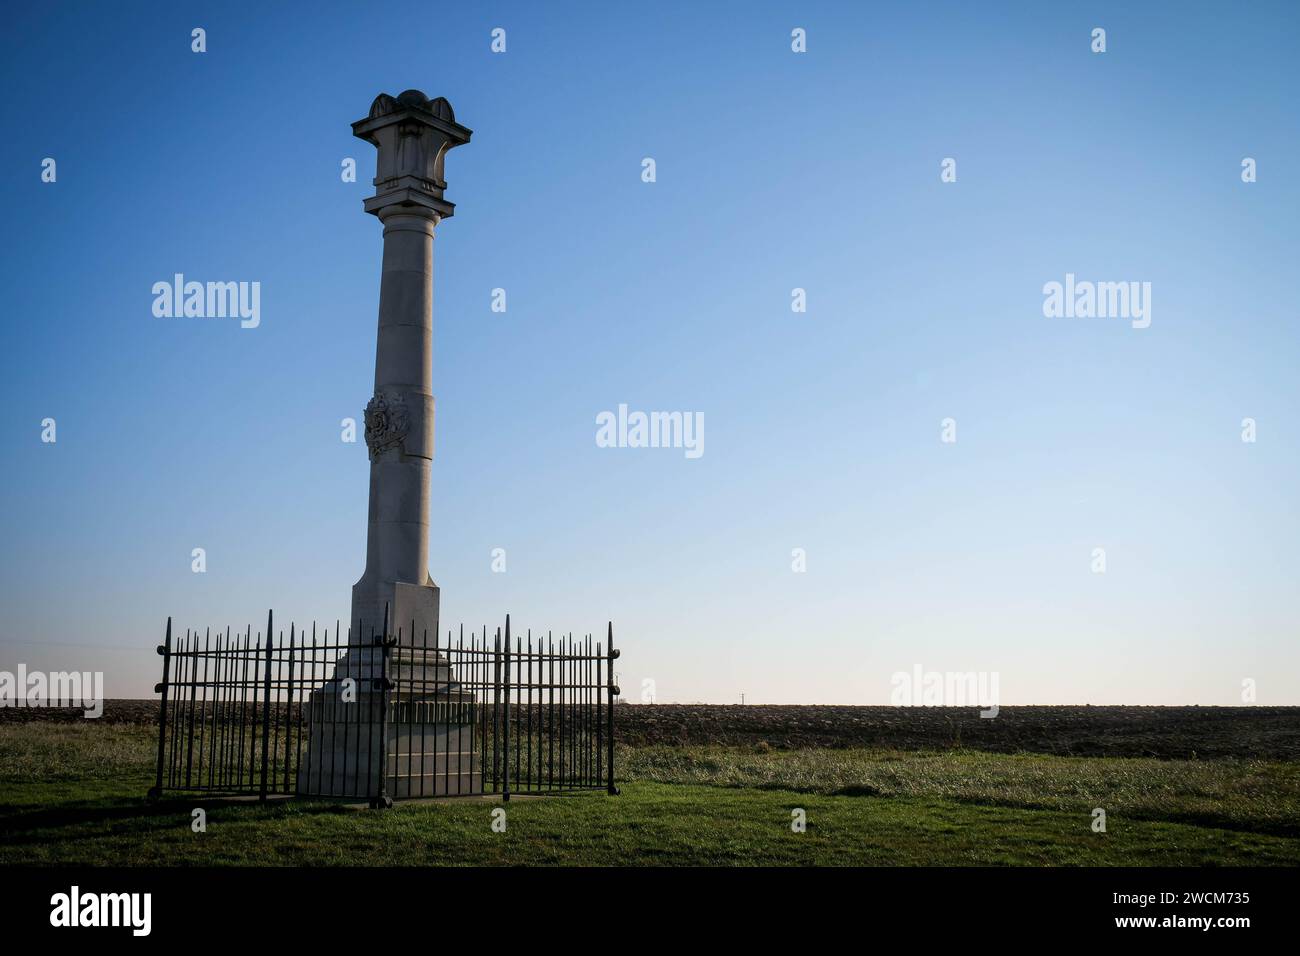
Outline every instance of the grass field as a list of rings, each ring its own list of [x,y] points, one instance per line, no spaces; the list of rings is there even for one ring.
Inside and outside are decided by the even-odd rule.
[[[490,813],[497,804],[477,800],[405,804],[387,812],[362,812],[327,803],[290,801],[265,806],[180,797],[147,807],[141,798],[151,782],[154,737],[147,725],[80,723],[0,724],[0,865],[31,863],[224,865],[638,864],[643,865],[899,864],[904,865],[1300,865],[1300,766],[1292,761],[1231,759],[1199,760],[1006,754],[960,750],[924,751],[716,746],[623,746],[619,753],[621,797],[598,794],[511,801],[506,832],[492,832]],[[207,833],[191,832],[191,809],[202,806],[207,812]],[[1092,810],[1106,809],[1107,833],[1092,832]],[[806,833],[790,829],[794,809],[806,811]]]

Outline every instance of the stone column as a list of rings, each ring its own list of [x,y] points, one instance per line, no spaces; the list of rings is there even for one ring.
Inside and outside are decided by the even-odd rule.
[[[418,643],[426,630],[432,642],[438,631],[439,591],[428,573],[430,471],[434,444],[434,401],[432,390],[432,263],[434,230],[440,221],[453,215],[454,205],[443,198],[445,152],[470,140],[471,131],[455,122],[451,106],[443,97],[431,100],[419,91],[409,90],[394,98],[383,93],[374,100],[368,117],[353,124],[354,135],[378,147],[375,193],[363,206],[382,221],[384,241],[375,370],[375,391],[365,410],[365,437],[371,461],[366,568],[353,590],[350,625],[361,628],[363,638],[382,629],[387,606],[392,630],[414,631]]]

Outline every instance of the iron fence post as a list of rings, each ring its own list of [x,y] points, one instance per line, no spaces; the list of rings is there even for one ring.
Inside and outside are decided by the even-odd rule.
[[[291,630],[288,661],[287,690],[287,699],[285,721],[285,792],[293,793],[291,786],[296,789],[296,781],[291,784],[291,765],[297,749],[292,745],[292,725],[294,694],[295,635],[295,624],[291,621]]]
[[[167,713],[172,637],[172,620],[169,616],[167,621],[164,644],[157,647],[157,651],[163,658],[163,670],[162,681],[154,690],[161,693],[161,699],[159,719],[159,736],[157,754],[156,778],[154,787],[148,792],[147,799],[154,802],[161,797],[163,786],[163,769],[165,750],[165,734],[167,726]]]
[[[609,696],[607,722],[607,755],[608,773],[607,792],[611,795],[618,795],[619,791],[615,784],[614,759],[615,750],[614,735],[614,709],[615,699],[620,691],[619,687],[615,684],[613,668],[615,660],[620,656],[620,652],[615,649],[613,636],[612,621],[608,625],[607,637],[608,669],[608,692]]]
[[[374,682],[374,688],[378,690],[380,695],[379,750],[379,764],[376,796],[370,801],[370,809],[386,809],[392,807],[392,800],[387,793],[386,778],[388,748],[387,729],[388,707],[388,693],[392,685],[388,676],[390,649],[395,638],[390,643],[389,630],[389,609],[386,604],[383,632],[375,641],[380,647],[380,675]]]
[[[495,634],[490,676],[492,681],[492,731],[491,735],[492,757],[492,784],[494,793],[499,784],[500,744],[501,683],[501,631],[499,628]],[[489,676],[485,666],[485,679]],[[485,630],[485,649],[486,647],[486,628]]]
[[[259,802],[265,802],[267,798],[270,718],[271,675],[272,652],[272,610],[268,610],[268,620],[265,651],[263,681],[264,687],[263,704],[262,751],[261,760]]]
[[[510,668],[511,642],[510,617],[507,613],[505,628],[504,712],[502,740],[503,758],[502,772],[503,776],[503,802],[508,802],[510,798],[510,744],[509,733],[510,711],[510,690],[511,672]]]

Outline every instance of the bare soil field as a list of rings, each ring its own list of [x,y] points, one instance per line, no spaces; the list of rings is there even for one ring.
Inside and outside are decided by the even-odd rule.
[[[975,708],[904,708],[880,706],[708,705],[628,705],[618,709],[617,737],[632,747],[649,744],[688,745],[715,744],[780,749],[857,747],[905,750],[964,749],[1003,753],[1027,752],[1058,755],[1178,758],[1212,758],[1233,757],[1284,760],[1300,759],[1300,708],[1230,707],[1046,706],[1002,707],[996,718],[981,718]]]
[[[1212,759],[1228,757],[1300,761],[1300,707],[1209,707],[1059,706],[1002,707],[996,718],[981,718],[975,708],[904,708],[876,706],[768,705],[622,705],[618,707],[615,733],[619,742],[633,747],[652,745],[687,746],[715,745],[782,750],[809,748],[874,748],[900,750],[975,750],[1000,753]],[[110,700],[100,720],[110,724],[151,724],[157,721],[157,700]],[[64,722],[85,720],[80,709],[0,709],[0,722],[52,721]]]

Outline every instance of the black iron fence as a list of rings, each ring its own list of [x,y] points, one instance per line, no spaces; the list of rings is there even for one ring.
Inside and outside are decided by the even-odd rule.
[[[416,636],[414,627],[365,631],[361,625],[349,630],[274,632],[270,613],[265,633],[188,632],[173,639],[171,619],[159,652],[163,659],[156,781],[151,798],[170,790],[265,797],[276,794],[364,799],[374,806],[389,805],[394,798],[523,793],[541,794],[600,789],[617,794],[614,782],[614,659],[612,622],[604,643],[591,637],[512,635],[509,616],[502,631]]]

